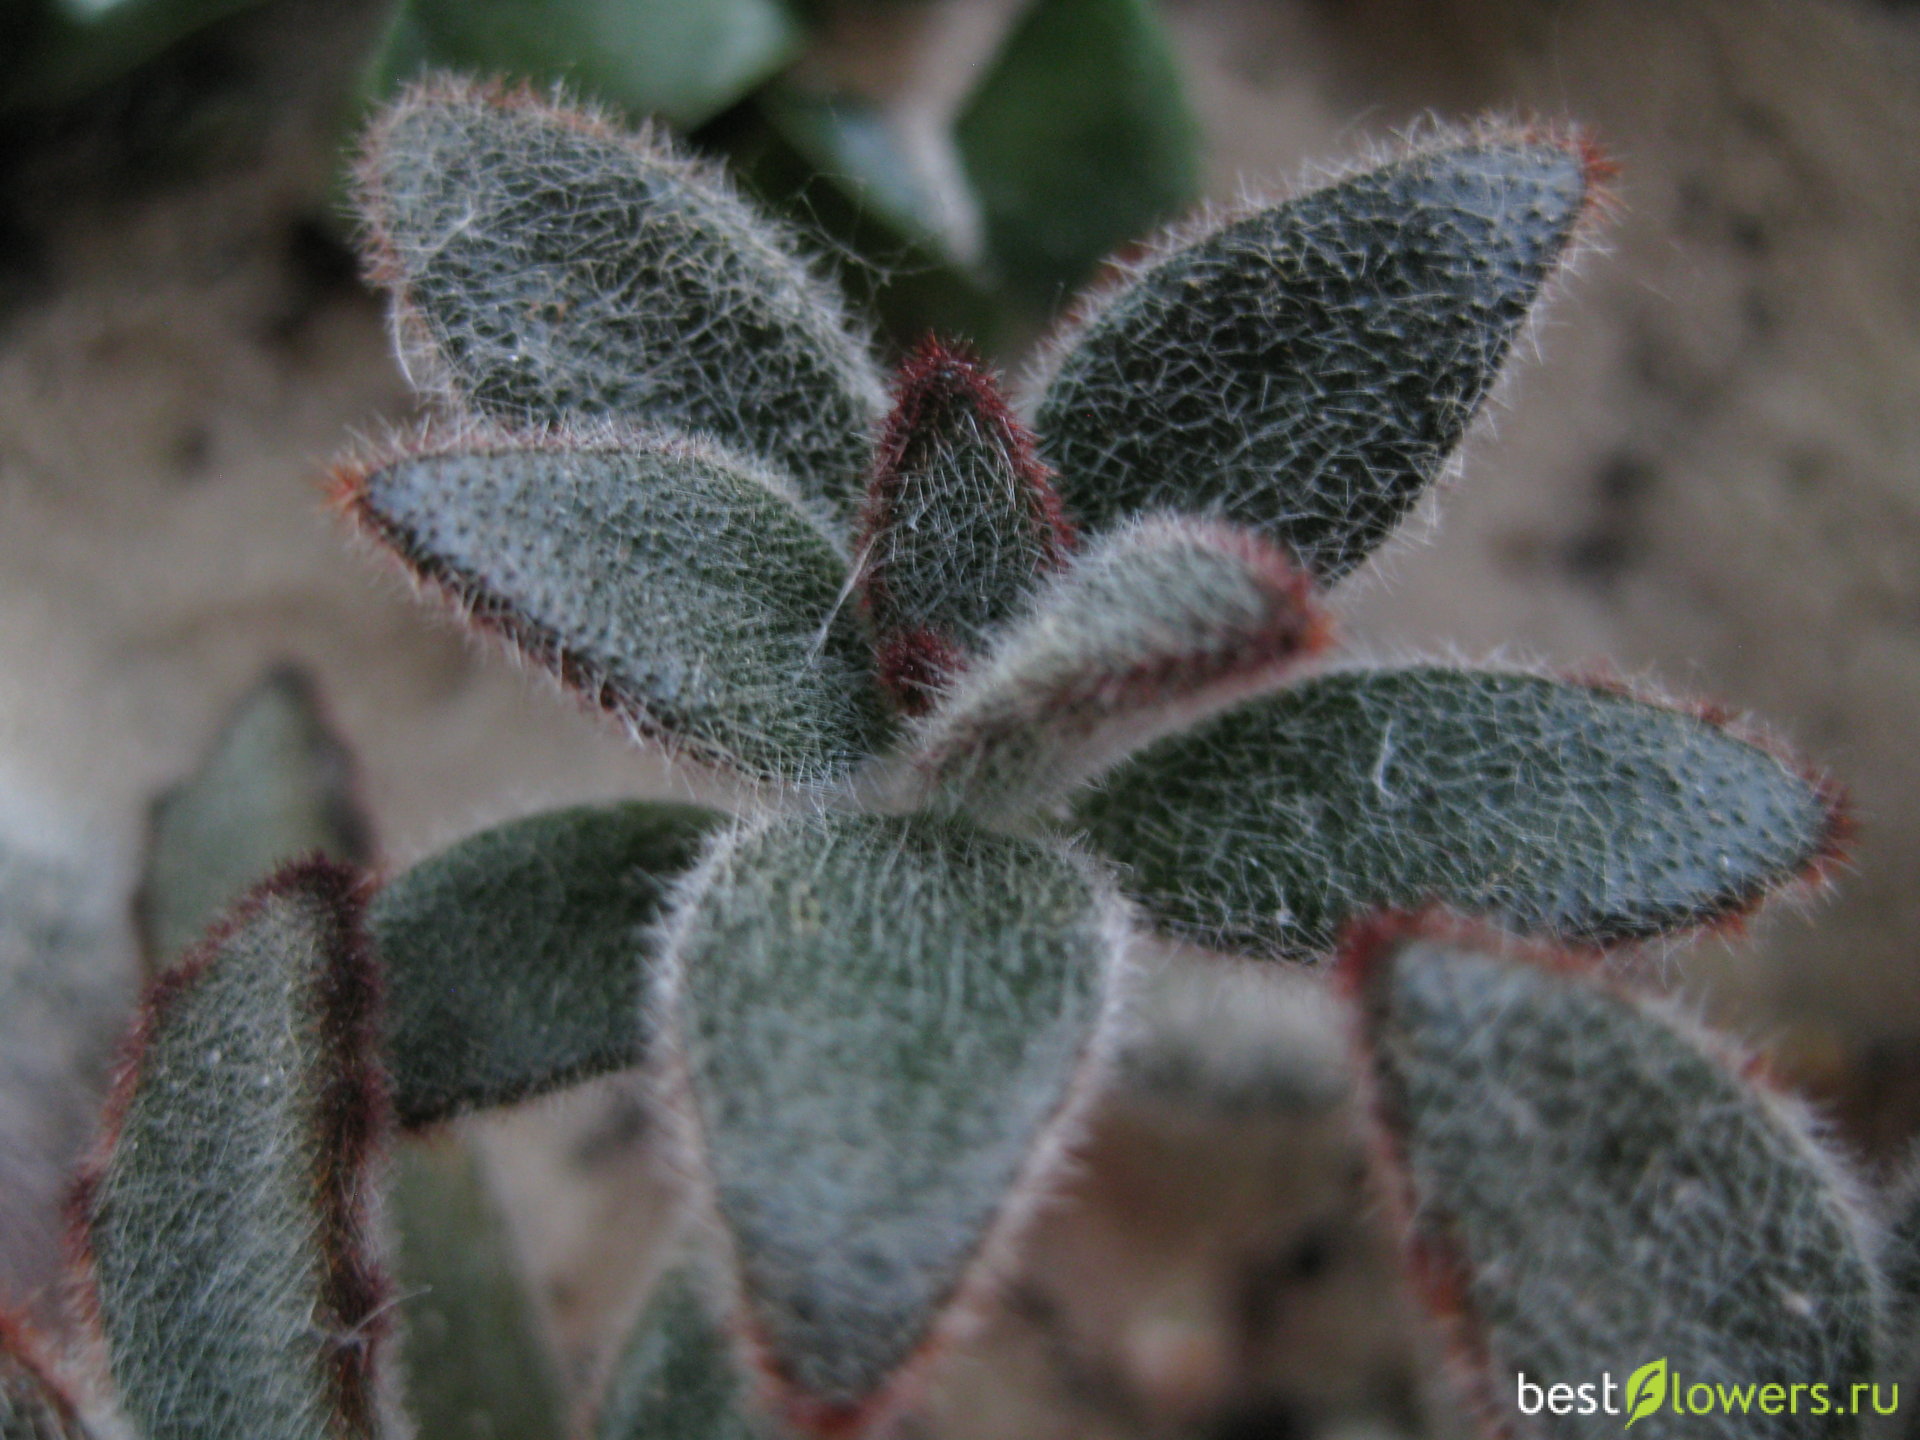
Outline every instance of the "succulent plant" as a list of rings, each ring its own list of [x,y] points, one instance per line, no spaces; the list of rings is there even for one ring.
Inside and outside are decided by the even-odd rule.
[[[1198,946],[1264,962],[1340,960],[1415,1279],[1447,1324],[1490,1435],[1597,1435],[1622,1417],[1530,1409],[1518,1378],[1568,1387],[1645,1360],[1626,1400],[1647,1434],[1858,1435],[1861,1414],[1686,1415],[1647,1400],[1689,1405],[1688,1383],[1867,1381],[1898,1352],[1862,1202],[1795,1111],[1723,1049],[1599,964],[1607,948],[1733,923],[1775,892],[1817,881],[1847,835],[1836,790],[1718,712],[1527,671],[1329,665],[1317,592],[1350,576],[1434,489],[1596,206],[1606,165],[1577,137],[1495,126],[1440,137],[1279,204],[1248,206],[1175,232],[1067,319],[1016,404],[964,346],[929,340],[884,384],[861,332],[787,235],[671,141],[529,93],[441,79],[410,91],[373,129],[361,175],[369,253],[410,369],[443,410],[426,434],[340,467],[338,506],[432,596],[680,765],[710,804],[627,802],[538,814],[480,833],[376,886],[329,859],[282,868],[159,978],[137,1027],[74,1213],[99,1375],[139,1436],[374,1436],[394,1422],[379,1353],[408,1304],[380,1280],[375,1153],[382,1138],[638,1065],[689,1176],[687,1255],[644,1312],[593,1421],[600,1437],[878,1434],[910,1410],[923,1376],[989,1301],[1122,1044],[1141,957]],[[26,1359],[4,1373],[12,1395],[46,1389]],[[222,806],[174,801],[166,833]]]

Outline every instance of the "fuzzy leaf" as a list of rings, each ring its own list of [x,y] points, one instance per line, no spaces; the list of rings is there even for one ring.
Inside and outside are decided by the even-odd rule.
[[[1303,959],[1327,952],[1344,924],[1381,906],[1416,907],[1434,900],[1520,930],[1594,944],[1653,937],[1737,915],[1834,854],[1844,828],[1832,795],[1776,757],[1706,719],[1612,691],[1526,675],[1426,667],[1330,674],[1237,709],[1136,755],[1075,808],[1092,846],[1129,869],[1126,888],[1169,933],[1219,948]]]
[[[696,126],[732,104],[791,59],[800,39],[800,29],[777,0],[488,0],[407,0],[408,21],[418,33],[416,44],[432,64],[474,73],[502,73],[544,82],[563,81],[585,95],[637,116],[658,115],[682,127]]]
[[[992,374],[972,354],[929,338],[902,369],[893,410],[881,440],[863,515],[861,597],[873,626],[880,679],[904,711],[920,714],[983,647],[987,634],[1017,611],[1039,575],[1062,567],[1073,542],[1048,476],[1034,455],[1030,436],[1005,407]]]
[[[0,1440],[85,1440],[89,1432],[79,1417],[77,1407],[50,1372],[24,1325],[0,1310]]]
[[[765,1421],[749,1421],[751,1401],[728,1344],[692,1274],[685,1268],[669,1273],[656,1284],[617,1361],[595,1420],[593,1440],[765,1440],[772,1433]]]
[[[1199,126],[1185,99],[1183,81],[1165,30],[1149,0],[1038,0],[1023,17],[957,123],[957,141],[985,213],[990,248],[1012,285],[1049,304],[1083,283],[1102,258],[1189,207],[1200,194]]]
[[[440,82],[411,91],[373,130],[362,171],[362,208],[372,230],[379,279],[394,292],[400,336],[419,377],[434,379],[453,402],[518,428],[602,416],[707,434],[794,476],[808,496],[846,518],[854,508],[885,395],[863,341],[852,336],[838,300],[809,274],[786,233],[744,203],[723,179],[682,155],[657,134],[628,135],[591,116],[544,106],[529,98]]]
[[[1588,197],[1587,163],[1576,149],[1514,137],[1427,151],[1275,207],[1244,214],[1176,245],[1103,301],[1059,344],[1036,412],[1043,456],[1057,469],[1071,516],[1096,529],[1154,507],[1214,513],[1280,540],[1324,583],[1341,578],[1386,538],[1441,473],[1509,354],[1521,324],[1561,257]]]
[[[634,802],[551,811],[484,831],[403,872],[373,898],[367,919],[386,973],[388,1029],[396,1114],[403,1125],[418,1127],[479,1107],[511,1103],[593,1075],[639,1063],[649,1038],[639,1007],[654,951],[650,937],[670,884],[691,867],[717,815],[691,806]]]
[[[307,862],[261,886],[206,943],[154,985],[108,1110],[105,1147],[82,1182],[76,1206],[89,1299],[113,1388],[142,1440],[347,1440],[376,1434],[375,1358],[384,1327],[384,1292],[368,1250],[369,1153],[385,1114],[385,1095],[376,1052],[378,979],[363,946],[352,875],[325,862]]]
[[[272,673],[241,701],[196,773],[158,799],[150,818],[147,868],[135,908],[149,965],[156,969],[191,944],[223,909],[283,864],[316,851],[347,863],[364,863],[370,848],[367,825],[353,798],[349,755],[325,722],[311,681],[300,671],[288,667]]]
[[[564,1433],[562,1396],[538,1315],[525,1288],[511,1238],[499,1214],[478,1155],[462,1136],[453,1132],[407,1146],[395,1163],[389,1206],[397,1238],[393,1260],[398,1293],[403,1297],[404,1346],[408,1407],[418,1440],[558,1440]]]
[[[981,813],[1007,813],[1045,804],[1129,750],[1272,684],[1277,676],[1325,642],[1326,629],[1304,578],[1282,554],[1255,535],[1210,522],[1168,518],[1145,521],[1095,543],[1008,628],[989,657],[965,677],[919,731],[910,764],[921,787],[953,796]]]
[[[639,436],[620,448],[502,439],[473,450],[452,449],[409,455],[341,476],[343,503],[353,517],[478,627],[501,635],[577,694],[622,721],[638,736],[705,766],[762,780],[821,787],[836,782],[884,740],[887,724],[865,641],[844,596],[848,569],[824,534],[774,482],[725,455],[689,441]]]
[[[1860,1217],[1836,1164],[1815,1145],[1807,1118],[1783,1098],[1762,1091],[1701,1035],[1655,1006],[1589,978],[1497,955],[1467,937],[1382,934],[1363,941],[1349,958],[1364,1010],[1364,1037],[1386,1157],[1410,1219],[1409,1258],[1424,1297],[1453,1325],[1463,1368],[1496,1432],[1582,1437],[1618,1436],[1622,1418],[1604,1413],[1522,1422],[1515,1413],[1517,1379],[1580,1382],[1666,1362],[1664,1404],[1633,1423],[1634,1436],[1802,1440],[1860,1435],[1860,1416],[1833,1414],[1764,1414],[1762,1408],[1681,1415],[1671,1401],[1696,1387],[1820,1380],[1847,1410],[1853,1383],[1871,1378],[1874,1291]]]
[[[691,880],[671,936],[666,1002],[678,1048],[675,1063],[715,1201],[742,1276],[745,1329],[791,1424],[816,1433],[854,1433],[898,1403],[912,1368],[938,1346],[982,1279],[982,1256],[999,1250],[1052,1159],[1070,1095],[1082,1092],[1120,957],[1114,910],[1082,863],[1063,851],[941,820],[843,816],[771,820],[731,836]]]

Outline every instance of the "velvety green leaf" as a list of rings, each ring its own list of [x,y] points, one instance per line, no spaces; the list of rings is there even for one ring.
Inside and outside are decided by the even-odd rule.
[[[801,37],[799,27],[777,0],[406,0],[407,17],[425,64],[549,83],[561,80],[586,97],[613,105],[635,116],[658,115],[680,126],[693,127],[736,101],[793,57]],[[392,67],[401,78],[411,78],[425,66]]]
[[[354,876],[323,861],[286,870],[251,895],[218,932],[153,986],[108,1112],[106,1144],[81,1186],[75,1205],[90,1306],[112,1389],[142,1440],[371,1440],[378,1428],[374,1363],[385,1327],[384,1290],[368,1250],[369,1156],[386,1110],[377,1052],[379,982],[361,937]]]
[[[36,1344],[22,1323],[0,1310],[0,1440],[86,1440],[89,1431],[80,1418],[76,1404],[52,1374]]]
[[[624,722],[634,734],[704,766],[761,780],[827,787],[842,778],[885,739],[888,723],[865,638],[846,598],[848,568],[825,535],[772,479],[703,444],[663,437],[635,437],[622,445],[506,440],[394,458],[342,476],[343,503],[364,530],[385,544],[474,626],[500,635],[581,697]]]
[[[880,679],[906,713],[922,713],[984,647],[990,632],[1019,611],[1039,577],[1064,567],[1073,542],[1046,470],[1035,458],[1030,436],[1007,409],[991,372],[970,353],[930,338],[907,360],[896,388],[894,408],[879,444],[862,521],[860,595],[872,626]]]
[[[745,1329],[791,1424],[818,1433],[852,1434],[888,1411],[982,1281],[982,1256],[999,1250],[1052,1161],[1069,1096],[1084,1091],[1119,961],[1119,922],[1099,883],[1076,857],[1046,845],[982,832],[957,821],[832,815],[771,820],[735,832],[690,880],[671,933],[666,1006],[676,1043],[674,1065],[717,1209],[741,1272]]]
[[[884,391],[863,341],[852,333],[838,298],[814,279],[786,233],[741,200],[723,178],[686,157],[657,133],[627,134],[590,115],[544,106],[527,95],[476,89],[441,80],[410,92],[373,128],[361,174],[361,198],[381,281],[394,293],[400,337],[417,380],[437,385],[449,401],[515,427],[606,416],[700,433],[769,462],[844,519],[856,506],[873,430],[884,409]]]
[[[1588,160],[1577,148],[1498,135],[1423,152],[1277,206],[1245,213],[1184,237],[1102,300],[1056,344],[1034,423],[1074,519],[1099,529],[1141,510],[1166,507],[1217,514],[1282,541],[1324,582],[1343,576],[1384,540],[1444,469],[1507,358],[1526,315],[1562,256],[1589,195]]]
[[[770,1423],[757,1417],[749,1421],[752,1401],[729,1346],[693,1273],[684,1268],[665,1275],[656,1285],[623,1348],[600,1405],[592,1432],[595,1440],[769,1440],[773,1433]]]
[[[654,954],[651,935],[670,885],[692,866],[717,815],[691,806],[631,802],[551,811],[483,831],[401,873],[372,899],[367,920],[386,974],[388,1039],[396,1111],[402,1125],[423,1126],[476,1107],[509,1103],[640,1061],[649,1037],[639,1005]]]
[[[1329,950],[1343,924],[1382,906],[1416,907],[1434,900],[1517,929],[1593,944],[1653,937],[1738,914],[1833,853],[1842,829],[1832,795],[1773,755],[1704,718],[1602,689],[1533,676],[1424,667],[1331,674],[1234,710],[1200,728],[1158,743],[1120,767],[1075,809],[1093,847],[1127,867],[1126,887],[1168,932],[1219,948],[1306,959]]]
[[[1279,551],[1255,535],[1211,522],[1168,518],[1143,522],[1097,542],[1040,593],[920,728],[906,765],[925,793],[942,793],[983,814],[1004,814],[1045,805],[1133,748],[1272,684],[1281,673],[1323,643],[1327,632],[1304,577]]]
[[[478,1154],[457,1131],[410,1144],[395,1158],[388,1209],[396,1239],[393,1262],[403,1321],[407,1408],[418,1440],[556,1440],[564,1434],[564,1402],[537,1312],[523,1281],[519,1259],[490,1190]]]
[[[283,864],[316,851],[351,864],[368,859],[368,828],[353,796],[350,757],[325,722],[310,679],[290,667],[273,673],[242,700],[196,772],[157,801],[150,820],[147,866],[136,908],[149,965],[159,967],[189,945],[226,906]]]
[[[1188,106],[1172,48],[1150,0],[1037,0],[1018,24],[958,122],[957,135],[964,161],[985,212],[989,246],[1009,282],[1039,298],[1054,303],[1085,280],[1102,258],[1192,205],[1199,194],[1199,127]]]
[[[1371,936],[1353,956],[1384,1149],[1403,1204],[1415,1282],[1453,1329],[1462,1371],[1501,1432],[1596,1440],[1621,1434],[1621,1414],[1565,1414],[1544,1425],[1518,1416],[1516,1379],[1582,1383],[1611,1373],[1624,1390],[1631,1371],[1665,1361],[1666,1402],[1633,1422],[1633,1436],[1761,1440],[1862,1435],[1850,1386],[1871,1378],[1875,1288],[1851,1185],[1813,1140],[1808,1116],[1743,1076],[1741,1063],[1663,1010],[1592,978],[1491,953],[1471,938],[1414,934]],[[1829,1385],[1842,1413],[1814,1415],[1804,1393],[1799,1413],[1767,1415],[1763,1406],[1682,1415],[1672,1401],[1695,1387],[1817,1382]]]

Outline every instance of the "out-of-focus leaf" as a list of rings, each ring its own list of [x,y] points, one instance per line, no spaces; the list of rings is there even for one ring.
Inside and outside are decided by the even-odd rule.
[[[745,1377],[735,1363],[726,1337],[716,1320],[690,1266],[673,1271],[659,1281],[629,1335],[608,1382],[592,1430],[593,1440],[763,1440],[772,1434],[770,1422],[752,1412]]]
[[[985,213],[989,246],[1008,284],[1041,301],[1052,301],[1084,282],[1101,259],[1192,205],[1199,192],[1198,126],[1186,102],[1179,68],[1150,0],[1039,0],[1010,38],[957,124],[961,153]]]
[[[798,25],[778,0],[407,0],[404,18],[378,68],[392,80],[408,80],[426,64],[546,82],[563,81],[584,97],[612,104],[635,116],[658,115],[684,127],[695,126],[738,100],[791,59],[802,37]]]
[[[562,1397],[536,1314],[522,1280],[519,1263],[476,1153],[457,1130],[408,1145],[394,1166],[390,1207],[397,1239],[392,1263],[402,1306],[408,1408],[419,1440],[556,1440],[564,1433]]]
[[[822,94],[787,83],[771,86],[758,102],[769,120],[820,173],[845,191],[855,206],[948,263],[964,269],[979,261],[977,240],[971,233],[965,208],[972,203],[971,191],[956,195],[907,143],[885,110],[860,96],[848,93]]]
[[[326,723],[311,681],[300,671],[287,667],[268,676],[241,701],[197,771],[160,798],[151,813],[148,864],[135,908],[148,963],[158,969],[196,938],[222,909],[283,864],[316,851],[354,865],[367,860],[369,828],[352,792],[350,757]]]

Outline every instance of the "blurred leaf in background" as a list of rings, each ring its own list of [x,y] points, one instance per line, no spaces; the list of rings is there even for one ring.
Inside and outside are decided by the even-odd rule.
[[[0,107],[58,104],[77,97],[139,65],[207,23],[255,4],[259,0],[7,0],[0,12]]]

